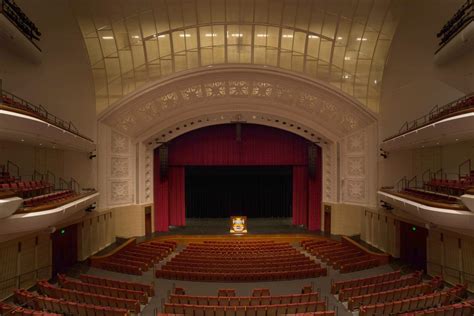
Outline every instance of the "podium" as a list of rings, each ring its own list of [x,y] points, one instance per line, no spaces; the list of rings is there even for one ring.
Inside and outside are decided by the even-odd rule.
[[[245,216],[231,216],[230,219],[230,233],[233,234],[244,234],[248,232],[247,229],[247,217]]]

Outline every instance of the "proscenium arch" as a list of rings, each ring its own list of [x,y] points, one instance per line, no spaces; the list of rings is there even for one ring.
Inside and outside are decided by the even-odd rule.
[[[352,97],[321,81],[299,74],[275,68],[236,65],[215,67],[207,67],[181,73],[151,84],[124,98],[98,117],[100,121],[140,142],[148,142],[156,138],[166,141],[194,128],[211,125],[210,121],[226,123],[242,120],[250,123],[256,120],[261,124],[280,128],[294,132],[312,141],[317,141],[318,137],[332,142],[369,125],[376,121],[376,116]],[[201,124],[189,124],[194,120],[201,120]]]

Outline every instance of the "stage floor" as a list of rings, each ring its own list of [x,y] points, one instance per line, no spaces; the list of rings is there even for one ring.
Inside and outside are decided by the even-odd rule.
[[[223,235],[227,234],[230,235],[229,231],[230,227],[230,218],[204,218],[200,219],[194,218],[186,218],[186,227],[176,227],[170,228],[169,234],[212,235]],[[310,232],[306,228],[292,225],[292,218],[248,218],[248,235],[261,234],[305,234]]]

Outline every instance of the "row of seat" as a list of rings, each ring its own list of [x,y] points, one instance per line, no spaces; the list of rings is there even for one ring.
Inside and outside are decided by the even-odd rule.
[[[339,242],[331,240],[323,241],[307,241],[305,240],[301,242],[301,246],[308,252],[324,261],[329,265],[332,265],[334,269],[338,270],[342,273],[347,273],[367,269],[378,266],[381,262],[377,259],[372,257],[359,248],[349,243]]]
[[[60,314],[46,312],[33,310],[33,309],[26,308],[11,304],[4,303],[0,302],[0,315],[24,316],[60,316]]]
[[[35,298],[35,303],[38,310],[45,310],[68,315],[89,316],[130,316],[129,310],[122,308],[101,306],[92,304],[84,303],[80,303],[68,301],[60,299],[39,296]]]
[[[61,201],[70,199],[76,196],[76,195],[73,191],[69,190],[60,190],[62,191],[58,191],[51,193],[41,195],[26,199],[24,199],[23,203],[24,207],[34,207],[45,204],[53,203]]]
[[[276,254],[273,257],[271,254],[265,255],[249,255],[251,256],[243,255],[239,256],[239,255],[234,256],[226,255],[227,256],[208,255],[206,256],[201,254],[191,255],[181,252],[176,257],[172,258],[172,261],[179,262],[187,262],[195,264],[202,263],[226,263],[228,264],[233,263],[237,264],[248,263],[254,264],[256,262],[264,262],[267,264],[273,262],[288,262],[304,260],[312,260],[308,258],[308,257],[301,253],[287,254],[284,255]]]
[[[245,310],[241,310],[227,309],[223,311],[219,310],[216,311],[212,310],[207,310],[205,311],[209,313],[208,314],[202,315],[198,312],[193,315],[200,316],[243,316],[247,315]],[[298,313],[292,314],[288,314],[286,315],[299,316],[336,316],[336,315],[335,311],[319,311],[317,312]],[[157,315],[155,316],[175,316],[178,314],[166,313],[157,313]],[[253,311],[249,311],[249,315],[256,316],[256,315]],[[264,313],[262,316],[265,315]]]
[[[390,272],[377,275],[369,277],[352,279],[349,280],[337,281],[332,280],[331,285],[331,294],[337,294],[342,289],[358,287],[371,284],[382,283],[400,278],[401,276],[400,270]]]
[[[305,294],[298,294],[275,296],[236,296],[232,297],[218,296],[203,296],[181,295],[170,295],[169,302],[173,304],[205,305],[224,306],[246,306],[269,305],[277,305],[295,303],[302,303],[318,301],[320,295],[316,292]]]
[[[459,196],[464,194],[465,190],[473,186],[474,184],[474,178],[468,178],[448,180],[450,179],[438,179],[434,178],[429,181],[424,183],[424,187],[428,190],[436,192]],[[436,196],[432,197],[436,199]],[[440,198],[442,197],[437,197]]]
[[[181,264],[171,263],[163,266],[161,270],[168,271],[184,271],[189,270],[194,272],[213,273],[232,273],[237,272],[254,273],[271,272],[290,271],[294,269],[299,270],[306,270],[316,268],[321,268],[320,264],[313,262],[309,262],[302,264],[296,264],[292,263],[276,265],[268,266],[251,267],[245,266],[246,267],[238,266],[228,266],[224,265],[218,266],[195,266],[191,264]]]
[[[380,292],[387,291],[409,286],[415,285],[421,282],[422,272],[414,272],[414,273],[395,279],[388,281],[358,286],[350,288],[344,288],[339,291],[338,299],[341,301],[347,301],[350,297]]]
[[[17,181],[17,179],[9,177],[3,177],[2,180],[3,183],[0,183],[0,190],[7,191],[13,191],[22,197],[25,198],[31,197],[44,194],[51,192],[54,188],[54,186],[46,181]]]
[[[229,259],[223,260],[209,261],[209,259],[183,258],[175,257],[170,259],[169,263],[170,262],[177,265],[192,265],[198,267],[204,266],[213,267],[219,267],[226,266],[236,268],[245,268],[254,267],[255,263],[262,264],[269,267],[273,266],[277,266],[287,264],[303,264],[315,262],[306,256],[300,257],[291,256],[279,259],[271,260],[272,259],[251,260],[247,261],[243,260],[238,260],[229,262]]]
[[[406,299],[421,295],[425,295],[433,292],[433,289],[430,284],[426,283],[423,283],[415,285],[392,290],[350,297],[348,303],[348,309],[352,311],[358,308],[363,305],[370,305],[378,303],[382,303]]]
[[[317,302],[299,303],[292,304],[270,305],[248,306],[207,306],[199,305],[177,304],[164,303],[164,312],[174,314],[197,315],[222,315],[229,316],[227,315],[244,316],[273,316],[287,314],[292,314],[312,312],[322,311],[326,311],[326,302],[322,301]]]
[[[395,301],[390,302],[367,305],[361,306],[359,314],[361,316],[381,315],[386,315],[397,314],[419,310],[427,309],[441,305],[452,303],[450,301],[451,294],[447,291],[443,291],[416,297]]]
[[[140,275],[167,256],[176,248],[176,243],[167,241],[161,242],[152,241],[133,245],[130,245],[121,249],[113,254],[107,257],[90,261],[91,265],[98,268],[129,274]]]
[[[414,312],[404,313],[400,315],[405,316],[470,316],[474,315],[474,301],[468,301],[466,302],[462,302],[454,304],[442,306],[439,307],[426,309]]]
[[[212,242],[210,243],[191,243],[173,258],[164,264],[156,273],[156,277],[174,279],[210,281],[230,280],[235,281],[270,280],[315,277],[327,274],[327,270],[296,249],[287,242],[271,243],[263,243],[258,245],[241,243],[235,249],[232,243],[224,243]]]
[[[101,277],[92,275],[82,274],[79,277],[80,280],[86,283],[99,285],[114,288],[130,290],[145,292],[149,297],[153,297],[155,293],[154,284],[145,284],[141,283],[124,281],[106,278]]]
[[[266,280],[270,281],[277,280],[288,280],[295,279],[314,278],[327,275],[327,271],[326,268],[312,268],[314,269],[271,272],[249,273],[244,272],[234,273],[219,273],[176,271],[164,270],[160,269],[156,271],[156,277],[159,278],[180,280],[199,281],[261,281]]]
[[[134,290],[117,288],[113,287],[94,284],[89,283],[80,281],[75,279],[67,278],[63,275],[59,275],[58,279],[60,284],[63,288],[90,293],[112,297],[123,298],[140,301],[143,305],[148,303],[148,295],[146,292]]]
[[[40,292],[51,298],[62,299],[66,301],[73,302],[90,304],[111,307],[124,308],[122,309],[130,310],[137,313],[140,312],[140,301],[133,299],[121,298],[108,296],[80,291],[61,288],[56,287],[50,284],[46,281],[39,281],[37,284]]]

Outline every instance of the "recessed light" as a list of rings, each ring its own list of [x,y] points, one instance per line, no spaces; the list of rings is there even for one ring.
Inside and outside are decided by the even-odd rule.
[[[375,78],[374,83],[375,84],[379,83],[378,82]]]
[[[134,39],[140,39],[140,36],[136,35],[130,36]]]
[[[342,37],[337,37],[337,40],[342,40],[344,38]]]
[[[319,36],[315,35],[309,35],[308,38],[313,39],[319,39]]]
[[[348,79],[351,77],[347,74],[346,74],[344,75],[343,76],[344,79]]]
[[[346,56],[345,55],[344,60],[349,61],[347,60],[351,60],[351,57],[350,56]]]
[[[455,139],[455,141],[458,141],[460,139]]]
[[[40,143],[39,146],[42,146],[42,143]]]
[[[191,34],[181,34],[178,36],[183,37],[191,37]]]
[[[257,37],[268,37],[268,34],[257,34]]]
[[[205,37],[215,37],[218,35],[215,33],[207,33],[206,32]]]
[[[112,36],[102,36],[102,39],[107,40],[111,40],[115,38]]]
[[[291,34],[283,34],[282,37],[285,38],[293,38],[293,35]]]
[[[358,37],[357,40],[358,41],[367,41],[367,38],[362,37]]]
[[[24,142],[24,139],[21,139],[21,142]]]
[[[243,37],[243,34],[241,33],[232,33],[231,36],[234,37]]]

